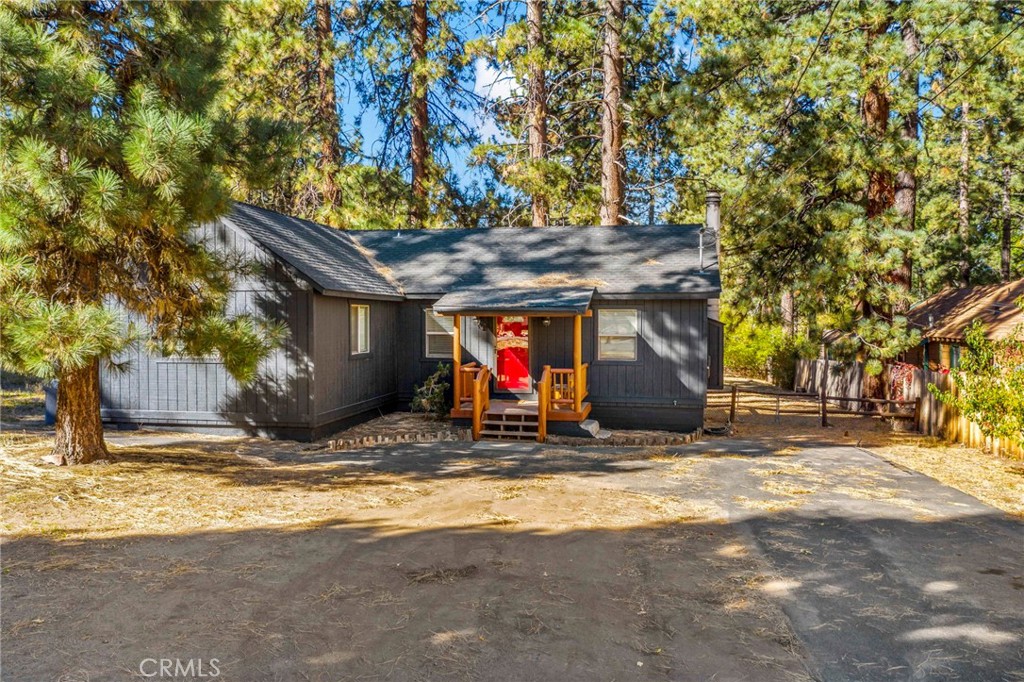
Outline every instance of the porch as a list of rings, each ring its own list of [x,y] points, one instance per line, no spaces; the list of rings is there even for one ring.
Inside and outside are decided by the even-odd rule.
[[[559,289],[506,292],[461,292],[443,297],[434,306],[435,313],[453,316],[452,335],[453,384],[454,405],[451,418],[471,421],[474,441],[483,437],[546,440],[551,422],[569,422],[579,424],[588,419],[592,407],[587,400],[589,363],[583,363],[582,322],[585,317],[591,317],[590,302],[593,290],[563,290]],[[521,381],[519,395],[495,396],[493,391],[509,384],[508,369],[502,370],[502,356],[495,351],[496,368],[474,361],[463,363],[463,325],[467,316],[494,317],[496,321],[508,316],[525,320],[525,328],[538,319],[550,325],[550,318],[570,318],[572,322],[572,367],[540,366],[538,375],[515,378]],[[505,337],[498,333],[495,345],[501,344]],[[524,337],[516,340],[529,346],[529,339]]]

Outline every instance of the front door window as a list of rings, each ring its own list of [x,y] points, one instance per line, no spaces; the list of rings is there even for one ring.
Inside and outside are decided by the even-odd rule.
[[[507,317],[497,316],[496,321],[496,388],[501,391],[522,392],[532,390],[529,372],[529,321],[527,317]]]

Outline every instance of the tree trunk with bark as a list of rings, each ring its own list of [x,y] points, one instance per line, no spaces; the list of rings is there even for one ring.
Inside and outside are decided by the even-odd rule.
[[[958,265],[959,283],[962,288],[970,285],[970,213],[969,184],[970,160],[970,139],[969,102],[963,101],[961,108],[961,140],[959,181],[958,228],[960,243],[960,259]]]
[[[780,307],[784,333],[789,337],[795,336],[796,330],[795,297],[793,291],[787,290],[782,295]]]
[[[1003,165],[1002,174],[1002,215],[1001,254],[1001,282],[1010,282],[1012,270],[1012,258],[1011,254],[1012,234],[1011,180],[1012,175],[1009,163]]]
[[[529,148],[531,160],[545,160],[547,153],[547,100],[544,49],[544,39],[542,27],[543,0],[527,0],[528,47],[531,61],[529,71],[528,94],[529,122]],[[547,226],[549,220],[547,197],[544,193],[536,192],[531,196],[532,208],[532,226],[537,227]]]
[[[428,83],[426,66],[426,53],[428,22],[426,0],[412,0],[411,49],[412,56],[411,129],[411,183],[412,195],[410,207],[410,218],[414,227],[423,227],[426,207],[426,176],[428,157],[426,133],[429,124],[427,95]]]
[[[909,67],[916,59],[921,49],[919,36],[912,20],[906,19],[901,28],[904,51],[908,66],[901,76],[905,81],[906,109],[902,115],[901,138],[906,146],[902,167],[896,175],[894,202],[896,210],[902,218],[902,227],[909,235],[914,232],[916,225],[916,174],[919,118],[918,113],[918,71]],[[908,253],[905,251],[902,266],[891,274],[891,281],[909,294],[912,284],[912,264]],[[906,312],[909,305],[909,295],[904,301],[900,301],[894,308],[894,312],[901,314]]]
[[[623,0],[606,0],[603,53],[603,76],[602,129],[601,198],[600,218],[602,225],[619,225],[624,206],[624,186],[622,168],[622,119],[621,104],[623,73],[623,58],[621,52],[621,33],[624,15]]]
[[[328,206],[335,206],[338,201],[338,190],[334,175],[340,166],[340,148],[339,143],[340,129],[335,82],[334,53],[333,47],[334,43],[331,0],[315,0],[315,46],[317,62],[318,89],[316,110],[317,122],[321,138],[321,152],[318,166],[323,172],[323,203]]]
[[[94,359],[83,368],[60,371],[58,378],[58,390],[54,448],[51,455],[54,462],[64,465],[86,464],[109,456],[104,439],[100,408],[99,359]]]

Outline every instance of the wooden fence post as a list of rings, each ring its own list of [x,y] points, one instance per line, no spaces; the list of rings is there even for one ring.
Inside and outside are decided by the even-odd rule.
[[[736,414],[737,392],[737,386],[733,384],[731,392],[731,399],[729,417],[729,423],[735,423]]]
[[[823,428],[828,426],[827,413],[826,384],[823,380],[820,385],[821,418],[821,425]]]

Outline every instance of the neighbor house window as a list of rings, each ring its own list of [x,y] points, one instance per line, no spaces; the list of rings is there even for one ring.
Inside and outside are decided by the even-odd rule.
[[[426,357],[444,359],[453,357],[452,337],[454,332],[453,318],[436,314],[432,309],[428,308],[425,311],[425,324],[426,334],[425,343]]]
[[[351,355],[369,353],[369,323],[370,305],[350,305],[350,331]]]
[[[605,360],[635,361],[637,357],[638,314],[636,309],[598,309],[598,360]]]

